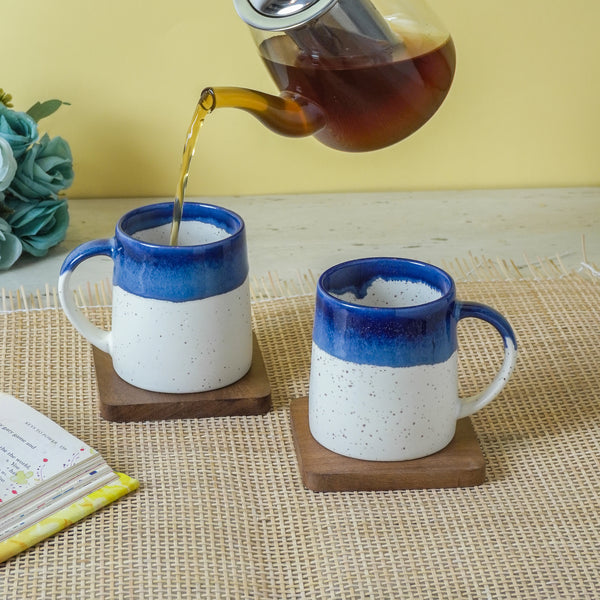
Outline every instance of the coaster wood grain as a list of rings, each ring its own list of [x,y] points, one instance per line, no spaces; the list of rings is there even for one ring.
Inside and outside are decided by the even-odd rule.
[[[113,368],[111,356],[93,347],[93,354],[98,384],[100,413],[106,420],[123,422],[135,421],[232,416],[263,415],[271,409],[271,389],[260,347],[255,335],[253,335],[253,358],[251,368],[244,377],[230,386],[201,393],[179,394],[159,393],[140,389],[126,382],[117,375]]]
[[[292,401],[290,409],[292,430],[298,463],[304,485],[309,489],[320,492],[363,491],[468,487],[482,484],[485,480],[485,460],[469,417],[457,421],[456,433],[451,443],[440,452],[423,458],[405,461],[383,462],[360,460],[339,455],[320,445],[311,435],[308,422],[308,398],[300,398]]]

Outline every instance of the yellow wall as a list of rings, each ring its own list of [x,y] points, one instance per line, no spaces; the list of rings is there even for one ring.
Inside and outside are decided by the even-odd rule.
[[[292,140],[274,135],[243,112],[224,109],[213,114],[203,127],[189,180],[189,195],[214,195],[374,190],[599,185],[600,177],[600,2],[593,0],[503,0],[429,0],[452,34],[458,53],[457,75],[449,97],[434,118],[416,134],[391,148],[367,154],[347,154],[328,149],[312,139]],[[259,60],[246,26],[239,20],[230,0],[17,0],[3,3],[0,14],[2,24],[0,86],[13,95],[16,107],[24,110],[36,100],[58,97],[73,103],[41,123],[44,131],[67,138],[74,154],[76,177],[70,197],[167,196],[174,192],[185,134],[199,93],[206,85],[236,85],[276,91]]]

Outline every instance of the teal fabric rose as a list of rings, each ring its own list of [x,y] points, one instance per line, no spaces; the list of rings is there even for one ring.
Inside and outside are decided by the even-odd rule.
[[[17,163],[10,145],[4,138],[0,137],[0,191],[4,190],[11,184],[17,169]]]
[[[34,256],[38,257],[46,255],[49,249],[64,240],[69,222],[68,208],[66,199],[49,199],[41,200],[36,203],[26,202],[11,198],[6,198],[5,204],[12,212],[7,216],[6,221],[12,228],[12,233],[19,238],[22,244],[23,250]]]
[[[38,138],[38,130],[36,121],[31,116],[26,113],[15,111],[0,103],[0,137],[3,137],[11,146],[15,158],[17,159],[23,155],[31,144]]]
[[[18,165],[16,173],[8,190],[11,194],[26,202],[46,198],[57,199],[59,192],[67,188],[72,184],[74,176],[71,151],[67,142],[60,137],[50,138],[46,133],[40,140],[31,146]]]
[[[7,269],[25,252],[37,257],[46,255],[49,249],[64,240],[69,222],[67,199],[60,193],[72,184],[74,176],[71,151],[67,142],[59,137],[51,138],[46,134],[40,138],[37,123],[55,112],[61,106],[68,103],[58,100],[49,100],[36,103],[25,113],[12,110],[11,97],[0,89],[0,270]]]
[[[11,227],[4,219],[0,218],[0,270],[5,270],[11,267],[21,255],[22,251],[22,245],[19,239],[11,233]],[[2,199],[2,194],[0,194],[0,202]]]

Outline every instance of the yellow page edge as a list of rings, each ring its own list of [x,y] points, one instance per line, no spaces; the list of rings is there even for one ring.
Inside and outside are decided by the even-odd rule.
[[[139,481],[120,472],[115,472],[119,479],[91,493],[72,504],[0,543],[0,564],[5,561],[32,546],[64,529],[139,487]]]

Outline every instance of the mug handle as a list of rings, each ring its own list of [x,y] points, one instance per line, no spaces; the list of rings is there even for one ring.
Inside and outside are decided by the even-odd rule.
[[[478,394],[467,398],[461,398],[458,418],[469,416],[482,408],[495,398],[506,384],[514,369],[517,357],[517,344],[516,337],[512,328],[506,319],[496,310],[486,305],[475,302],[465,302],[457,301],[457,321],[466,318],[479,318],[491,324],[502,336],[504,344],[504,358],[503,363],[498,373],[488,387]]]
[[[69,286],[70,280],[75,268],[83,261],[94,256],[104,255],[112,258],[115,250],[115,243],[114,238],[109,239],[105,238],[87,242],[74,249],[65,259],[61,268],[58,285],[58,293],[61,304],[65,313],[77,331],[91,343],[103,352],[110,353],[111,332],[105,331],[92,324],[75,302],[74,296]]]

